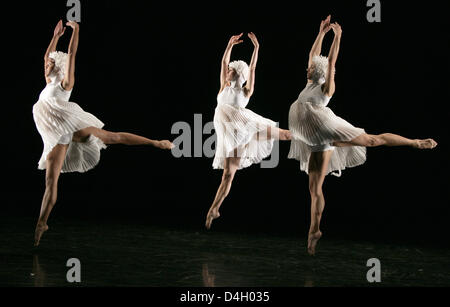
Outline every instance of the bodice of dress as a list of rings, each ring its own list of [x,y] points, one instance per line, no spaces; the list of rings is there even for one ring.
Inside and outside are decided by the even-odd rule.
[[[313,82],[314,83],[308,83],[301,93],[299,94],[298,101],[301,102],[309,102],[313,104],[324,106],[327,106],[331,98],[325,95],[322,90],[322,84]]]
[[[229,86],[225,87],[221,93],[217,96],[218,104],[227,104],[236,107],[245,108],[249,101],[249,98],[245,96],[243,87],[237,86],[233,81],[231,85],[232,86]]]
[[[51,98],[55,98],[59,100],[68,101],[69,101],[71,93],[71,91],[68,91],[63,88],[61,84],[62,79],[59,75],[55,74],[51,74],[49,77],[51,80],[51,82],[47,84],[40,94],[39,99],[40,100]]]

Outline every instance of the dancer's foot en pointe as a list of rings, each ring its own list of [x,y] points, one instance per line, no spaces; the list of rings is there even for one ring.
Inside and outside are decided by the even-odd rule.
[[[436,147],[437,146],[437,142],[432,139],[426,139],[422,140],[420,139],[415,139],[414,142],[413,147],[419,149],[432,149]]]
[[[314,233],[309,233],[308,238],[308,247],[307,247],[309,255],[315,255],[316,250],[316,246],[318,242],[322,235],[321,231],[318,231]]]
[[[35,230],[34,246],[36,246],[36,247],[40,244],[40,240],[43,234],[49,229],[48,225],[44,224],[42,224],[38,223]]]
[[[207,215],[206,221],[205,225],[208,230],[210,229],[212,224],[213,220],[218,218],[220,217],[220,213],[219,213],[218,209],[210,209]]]
[[[155,146],[156,147],[162,149],[170,150],[174,148],[175,147],[173,143],[168,140],[163,140],[159,141],[156,141]]]

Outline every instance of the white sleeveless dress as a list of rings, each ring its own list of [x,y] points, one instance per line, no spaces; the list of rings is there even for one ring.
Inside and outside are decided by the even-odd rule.
[[[365,133],[364,129],[357,128],[335,114],[327,106],[331,98],[323,94],[322,88],[322,84],[316,83],[308,83],[295,102],[291,105],[289,113],[289,128],[291,132],[292,138],[290,150],[288,158],[295,159],[300,162],[300,169],[308,174],[309,160],[311,152],[318,152],[331,150],[333,151],[328,168],[328,173],[337,176],[341,176],[341,171],[348,167],[354,167],[363,164],[366,160],[366,147],[357,146],[339,147],[331,146],[334,141],[349,141]]]
[[[51,81],[40,94],[39,99],[33,106],[33,117],[38,131],[42,138],[44,146],[43,152],[38,164],[38,169],[46,169],[46,164],[47,156],[57,144],[69,144],[67,152],[61,172],[85,172],[91,169],[97,165],[100,159],[100,150],[107,147],[98,137],[91,135],[87,141],[82,143],[72,142],[72,133],[88,127],[94,127],[101,128],[105,125],[93,115],[84,111],[77,103],[69,102],[71,91],[65,91],[61,84],[62,79],[59,74],[52,73],[50,76]]]
[[[218,104],[215,110],[214,121],[214,126],[217,138],[215,157],[213,163],[213,169],[223,169],[225,158],[230,157],[235,157],[236,149],[241,161],[238,170],[260,162],[271,154],[273,147],[274,140],[265,138],[257,140],[257,133],[265,131],[269,127],[276,127],[276,123],[257,114],[246,108],[249,100],[245,95],[242,87],[233,82],[217,95]]]

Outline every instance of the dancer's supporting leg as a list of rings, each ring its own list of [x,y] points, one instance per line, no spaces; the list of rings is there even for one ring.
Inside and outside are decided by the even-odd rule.
[[[57,200],[57,186],[59,177],[67,151],[68,145],[57,144],[49,154],[46,161],[47,164],[46,169],[46,186],[45,191],[42,202],[40,214],[35,231],[35,241],[34,245],[38,246],[41,238],[44,232],[48,230],[47,221],[50,214]]]
[[[308,252],[310,255],[314,255],[317,242],[321,238],[322,234],[320,230],[320,223],[325,204],[324,195],[322,189],[323,183],[328,170],[329,162],[332,155],[333,151],[327,151],[323,152],[312,152],[310,157],[309,166],[309,188],[311,199],[311,222],[308,237]]]
[[[73,140],[76,142],[84,142],[88,139],[91,134],[101,139],[106,145],[113,144],[136,145],[151,145],[163,149],[172,149],[174,145],[170,141],[166,140],[159,141],[150,139],[137,135],[129,133],[123,132],[112,132],[98,128],[94,127],[89,127],[78,131],[74,135]]]
[[[222,180],[213,203],[210,208],[207,217],[205,225],[207,229],[210,229],[213,220],[220,217],[219,209],[225,199],[229,193],[231,186],[235,173],[239,166],[240,162],[240,156],[237,149],[235,151],[234,157],[228,158],[225,159]],[[289,130],[285,130],[275,127],[269,127],[261,132],[257,134],[257,140],[271,139],[282,140],[291,140],[291,135]]]
[[[205,225],[207,229],[210,229],[213,220],[220,217],[219,209],[222,204],[224,200],[228,195],[231,188],[231,185],[234,178],[236,172],[239,167],[240,161],[240,157],[237,153],[237,150],[235,150],[235,157],[226,158],[224,164],[222,179],[214,200],[210,208],[207,216]]]
[[[396,134],[388,133],[385,133],[377,135],[367,134],[363,134],[352,140],[347,142],[334,142],[333,145],[338,147],[353,146],[377,147],[378,146],[408,146],[413,147],[419,149],[432,149],[437,146],[437,142],[430,138],[428,139],[409,139]]]

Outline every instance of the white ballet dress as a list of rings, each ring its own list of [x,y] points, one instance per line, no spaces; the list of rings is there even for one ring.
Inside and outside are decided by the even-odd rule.
[[[300,169],[308,174],[309,159],[312,152],[321,152],[331,150],[333,151],[328,168],[327,174],[331,173],[337,177],[341,176],[341,171],[348,167],[354,167],[363,164],[366,160],[366,147],[358,146],[334,147],[332,143],[338,141],[349,141],[365,133],[364,129],[355,127],[340,117],[335,115],[331,109],[327,107],[331,97],[326,96],[322,90],[323,79],[320,83],[316,82],[308,83],[295,102],[291,105],[289,113],[289,127],[292,137],[290,150],[288,158],[295,159],[300,162]]]
[[[49,82],[40,94],[39,99],[33,106],[33,117],[38,131],[42,138],[44,147],[42,155],[38,163],[38,169],[46,169],[47,165],[47,156],[57,144],[69,144],[63,166],[61,172],[85,172],[95,167],[98,163],[100,159],[100,150],[106,147],[104,143],[98,138],[92,135],[84,142],[72,142],[73,133],[82,129],[89,127],[94,127],[101,128],[105,125],[93,115],[84,111],[77,103],[69,102],[71,91],[67,91],[61,86],[62,76],[53,72],[50,76],[51,82]]]
[[[266,137],[267,127],[276,127],[276,123],[269,119],[263,117],[246,108],[249,100],[244,93],[244,89],[235,82],[231,82],[231,86],[226,87],[218,94],[217,99],[218,103],[215,110],[214,121],[214,126],[217,138],[216,143],[216,150],[213,165],[214,169],[224,169],[225,158],[232,157],[240,157],[240,164],[238,170],[260,162],[271,154],[273,147],[274,139]],[[259,139],[257,137],[259,132],[261,132]]]

